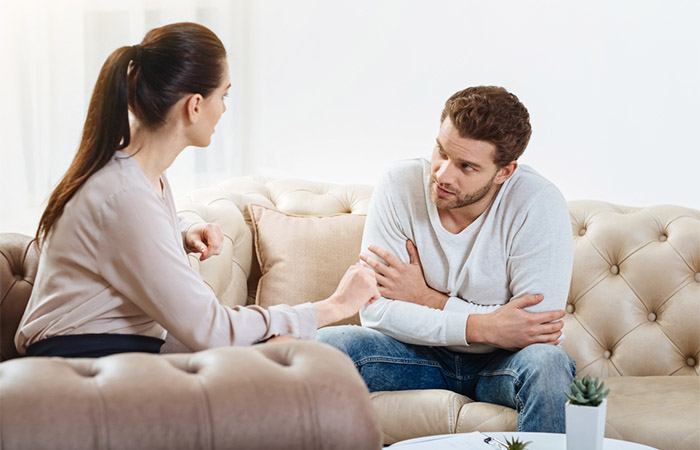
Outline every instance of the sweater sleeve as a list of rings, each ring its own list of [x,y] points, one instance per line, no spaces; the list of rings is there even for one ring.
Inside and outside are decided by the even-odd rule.
[[[508,250],[507,267],[511,300],[530,294],[542,294],[544,298],[539,304],[528,307],[527,311],[538,312],[564,309],[568,295],[573,265],[573,239],[569,212],[564,197],[555,186],[550,184],[530,199],[522,221],[518,229],[514,231]]]
[[[267,310],[257,306],[237,307],[231,308],[221,305],[199,276],[188,264],[180,243],[174,237],[183,230],[170,216],[162,203],[153,193],[136,188],[126,188],[107,198],[100,212],[100,222],[102,233],[98,256],[98,269],[102,277],[124,298],[132,302],[184,344],[194,350],[231,345],[249,345],[276,335],[285,335],[309,340],[315,336],[316,322],[315,311],[310,303],[293,307],[286,305],[273,306]]]
[[[403,342],[430,346],[468,346],[466,339],[466,324],[470,314],[486,314],[494,311],[513,299],[530,294],[543,294],[543,302],[527,309],[534,312],[563,309],[568,292],[573,262],[573,243],[567,206],[563,197],[554,185],[548,185],[529,200],[515,222],[507,225],[512,228],[506,247],[507,257],[506,276],[511,296],[488,304],[480,304],[453,296],[449,298],[443,311],[411,303],[383,298],[362,309],[360,315],[363,325],[380,331]],[[374,244],[386,249],[407,263],[409,259],[404,245],[410,235],[411,219],[398,204],[393,193],[391,177],[386,175],[375,189],[369,209],[363,237],[362,249],[366,251],[368,245]]]
[[[362,325],[376,330],[403,342],[414,344],[439,346],[460,345],[467,345],[465,336],[467,315],[460,312],[438,310],[409,302],[381,298],[371,304],[362,308],[360,314]],[[369,245],[374,244],[387,250],[407,263],[409,258],[406,248],[406,240],[410,237],[405,230],[410,228],[410,219],[403,207],[398,209],[392,193],[392,183],[391,174],[387,173],[380,181],[374,189],[368,212],[363,235],[362,249],[366,252]]]

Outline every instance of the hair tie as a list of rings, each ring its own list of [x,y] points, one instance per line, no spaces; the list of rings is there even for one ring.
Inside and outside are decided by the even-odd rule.
[[[133,59],[134,64],[139,64],[141,60],[142,56],[142,48],[138,43],[137,45],[133,45],[132,47],[135,51],[135,55]]]

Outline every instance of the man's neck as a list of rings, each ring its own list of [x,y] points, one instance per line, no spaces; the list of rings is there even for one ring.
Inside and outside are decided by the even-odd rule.
[[[497,194],[501,185],[494,185],[493,189],[483,198],[477,202],[460,208],[448,209],[443,209],[437,208],[439,218],[444,228],[451,233],[458,234],[465,229],[481,216],[481,214],[485,211]]]

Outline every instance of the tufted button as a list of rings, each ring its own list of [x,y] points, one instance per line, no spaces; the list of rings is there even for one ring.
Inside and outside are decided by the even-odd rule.
[[[606,350],[603,355],[605,359],[610,359],[611,355],[611,352],[608,350]]]
[[[657,317],[655,313],[651,312],[648,315],[648,319],[651,323],[652,322],[656,321]]]
[[[694,368],[697,363],[695,359],[691,357],[689,357],[686,361],[687,365]]]
[[[23,276],[18,274],[15,274],[14,277],[17,281],[21,281],[23,280]]]
[[[619,272],[619,267],[616,265],[612,265],[610,269],[610,271],[613,275],[617,275]]]
[[[573,304],[567,304],[566,308],[566,312],[570,314],[574,313],[575,309],[575,308]]]
[[[694,277],[695,279],[695,281],[700,282],[700,272],[698,273],[696,273]]]
[[[587,228],[581,228],[579,231],[579,236],[583,236],[585,235],[587,230],[585,229]]]
[[[665,233],[663,234],[661,234],[659,238],[659,241],[663,242],[667,241],[668,237]]]

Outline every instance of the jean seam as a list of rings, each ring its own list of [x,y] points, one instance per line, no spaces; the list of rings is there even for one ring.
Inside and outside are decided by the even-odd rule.
[[[387,358],[369,357],[354,362],[356,369],[361,373],[362,366],[371,363],[401,364],[421,366],[434,368],[439,370],[442,375],[460,381],[465,381],[475,377],[474,375],[464,378],[458,377],[456,373],[446,370],[438,363],[433,361],[398,358]]]
[[[355,362],[356,367],[362,365],[369,363],[390,363],[405,364],[426,366],[438,368],[442,368],[439,363],[425,360],[418,360],[410,358],[408,359],[402,358],[368,357],[359,360]]]
[[[498,371],[480,373],[479,376],[509,376],[514,379],[515,389],[515,402],[517,417],[517,428],[518,430],[522,429],[522,416],[521,412],[524,406],[519,396],[519,394],[522,384],[519,379],[517,375],[518,374],[511,370],[496,370]]]

